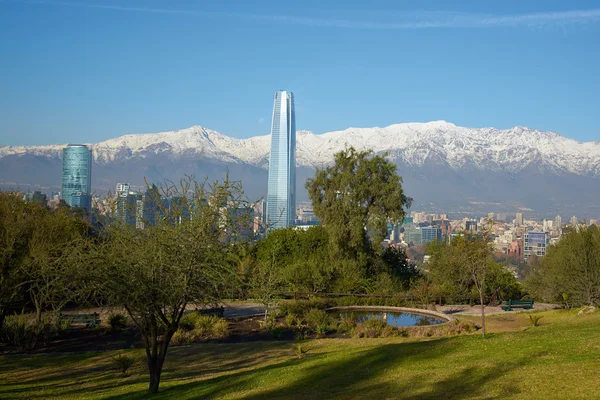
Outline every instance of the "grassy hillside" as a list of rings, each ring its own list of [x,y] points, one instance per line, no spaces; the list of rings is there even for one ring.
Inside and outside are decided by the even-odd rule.
[[[496,332],[483,339],[478,335],[421,340],[396,338],[376,339],[326,339],[309,341],[307,345],[310,350],[302,359],[295,358],[291,342],[265,342],[230,344],[205,344],[173,348],[167,359],[160,393],[154,398],[167,399],[216,398],[273,399],[312,399],[316,398],[369,399],[475,398],[488,399],[520,398],[561,399],[600,398],[600,313],[579,316],[573,311],[548,311],[537,315],[543,315],[541,326],[530,329],[527,314],[507,314],[488,318],[491,330]],[[0,356],[0,398],[99,398],[130,399],[147,398],[147,376],[139,364],[130,377],[121,379],[112,362],[113,352],[68,355]],[[131,350],[126,352],[142,359],[142,350]]]

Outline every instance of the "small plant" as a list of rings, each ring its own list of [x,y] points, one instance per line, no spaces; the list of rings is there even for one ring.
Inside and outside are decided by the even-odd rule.
[[[540,326],[540,320],[544,317],[540,315],[530,314],[528,315],[531,326],[534,327]]]
[[[299,328],[295,333],[295,340],[300,341],[304,340],[308,338],[308,332],[303,328]]]
[[[110,327],[111,331],[121,331],[126,329],[128,325],[128,320],[126,314],[116,312],[114,313],[109,314],[107,320]]]
[[[285,318],[286,324],[290,327],[292,327],[298,324],[298,319],[296,315],[294,314],[287,314]]]
[[[214,322],[211,328],[211,334],[212,338],[219,339],[223,339],[229,337],[230,332],[229,329],[229,324],[226,320],[222,319],[218,319],[218,320]]]
[[[345,313],[341,314],[340,321],[337,327],[337,332],[340,333],[344,333],[351,332],[352,330],[356,325],[356,317],[354,313],[350,312],[351,313]]]
[[[327,326],[330,324],[331,320],[330,316],[323,310],[314,308],[307,311],[309,312],[305,314],[305,318],[306,322],[314,327],[321,325]]]
[[[132,357],[126,355],[120,354],[116,356],[111,357],[118,368],[121,372],[122,376],[124,377],[128,376],[128,373],[131,367],[132,367],[136,364],[136,360]]]
[[[316,327],[315,331],[319,337],[323,337],[327,334],[328,330],[328,324],[320,324]]]
[[[308,350],[304,344],[300,343],[297,343],[293,345],[293,350],[297,358],[301,359],[302,357],[303,359],[304,354],[308,352]]]

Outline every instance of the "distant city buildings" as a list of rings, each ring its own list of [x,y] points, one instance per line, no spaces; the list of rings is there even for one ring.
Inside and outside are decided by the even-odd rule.
[[[295,160],[296,136],[294,97],[292,92],[278,91],[275,95],[272,117],[271,134],[271,146],[268,177],[267,212],[267,229],[285,228],[293,226],[296,218],[296,164]]]
[[[523,217],[523,213],[521,212],[517,212],[516,215],[515,223],[517,227],[519,227],[523,226],[523,221],[524,223]]]
[[[91,186],[92,156],[90,151],[85,145],[71,144],[63,149],[62,156],[63,156],[62,165],[62,184],[61,197],[70,207],[82,207],[89,211],[91,207]]]

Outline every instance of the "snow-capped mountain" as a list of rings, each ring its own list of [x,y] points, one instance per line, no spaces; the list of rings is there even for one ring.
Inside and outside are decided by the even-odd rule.
[[[554,199],[565,188],[561,179],[570,179],[568,186],[583,179],[589,192],[590,184],[596,187],[600,186],[600,142],[579,142],[554,133],[519,127],[503,130],[491,128],[465,128],[443,121],[425,123],[408,123],[391,125],[383,128],[354,128],[321,134],[304,131],[297,131],[297,164],[306,176],[311,175],[313,168],[331,163],[334,154],[350,146],[360,149],[371,149],[376,153],[388,152],[388,158],[397,164],[406,184],[423,198],[410,193],[417,201],[440,196],[431,194],[423,187],[436,185],[447,189],[446,194],[453,198],[458,192],[467,203],[482,198],[492,201],[485,188],[493,177],[494,186],[509,192],[520,191],[514,184],[520,184],[529,189],[539,187],[540,182],[547,186],[535,196]],[[191,173],[210,176],[225,169],[250,181],[263,192],[267,182],[263,176],[268,165],[270,135],[241,139],[232,138],[199,125],[187,129],[151,134],[131,134],[90,145],[94,156],[94,185],[99,188],[112,187],[118,181],[128,180],[139,184],[145,176],[153,179],[178,178],[173,174]],[[51,174],[49,170],[43,171],[49,176],[36,178],[36,173],[18,176],[38,164],[59,165],[63,144],[33,147],[15,146],[0,147],[0,183],[18,185],[28,184],[58,186],[60,182],[60,167]],[[511,193],[503,193],[500,200],[511,199]],[[298,180],[298,189],[304,181]],[[521,181],[529,176],[530,182]]]

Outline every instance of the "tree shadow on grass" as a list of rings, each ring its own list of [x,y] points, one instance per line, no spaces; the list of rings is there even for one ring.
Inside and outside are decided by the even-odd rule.
[[[66,379],[67,371],[61,376],[53,376],[59,381],[43,380],[30,386],[22,385],[0,392],[0,396],[23,396],[37,390],[58,390],[57,394],[83,398],[91,393],[100,394],[118,387],[121,394],[108,398],[117,399],[150,398],[156,399],[215,398],[224,396],[249,399],[318,399],[322,398],[359,399],[437,399],[441,398],[462,399],[474,398],[497,399],[509,397],[520,392],[514,376],[506,377],[510,372],[523,366],[544,354],[528,354],[519,359],[489,363],[482,360],[471,366],[452,363],[457,370],[447,371],[449,367],[441,364],[448,357],[459,353],[462,347],[456,340],[438,339],[428,341],[385,344],[377,345],[376,341],[364,347],[351,347],[347,349],[310,353],[303,359],[292,358],[290,344],[265,345],[260,348],[241,346],[202,349],[194,348],[176,350],[171,356],[184,358],[179,362],[184,366],[169,366],[158,394],[150,396],[146,389],[147,377],[145,373],[126,381],[112,378],[99,371],[88,373],[94,368],[87,368],[88,374],[76,374],[74,381]],[[222,374],[216,377],[201,379],[204,374]],[[180,385],[186,379],[193,380]],[[126,385],[137,385],[127,389]]]
[[[174,398],[216,398],[224,396],[253,400],[262,399],[319,399],[323,398],[358,399],[430,399],[448,398],[465,399],[472,398],[495,399],[505,398],[520,392],[515,382],[508,379],[504,376],[512,370],[520,368],[531,360],[531,356],[512,362],[482,367],[465,366],[440,378],[435,375],[443,366],[433,373],[425,371],[415,374],[413,370],[424,362],[459,351],[455,342],[444,339],[423,342],[388,344],[366,348],[350,349],[350,354],[341,355],[340,350],[312,355],[303,359],[292,359],[248,371],[237,372],[205,380],[199,380],[166,388],[151,398],[159,399]],[[147,392],[136,392],[110,398],[115,399],[142,398]],[[292,382],[280,386],[272,377],[281,374],[283,381],[290,379],[290,371],[293,371]],[[264,380],[271,382],[267,388],[261,391],[260,386]]]

